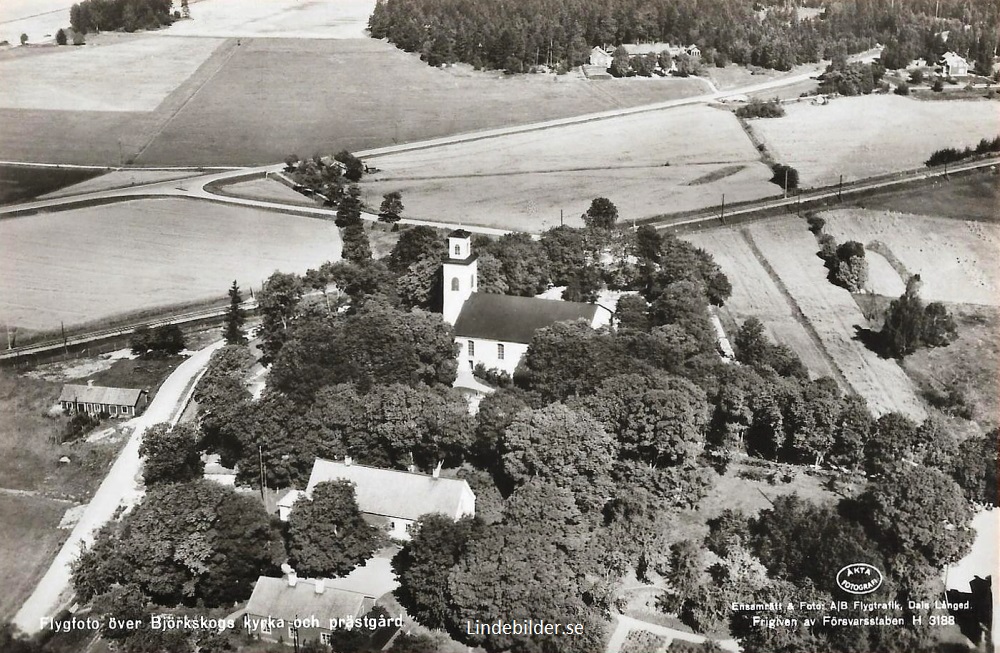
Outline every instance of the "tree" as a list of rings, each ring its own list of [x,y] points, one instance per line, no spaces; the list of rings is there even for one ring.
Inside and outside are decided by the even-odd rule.
[[[303,293],[302,279],[293,274],[275,272],[265,282],[257,298],[260,311],[262,315],[261,332],[261,349],[264,362],[273,360],[285,342],[293,319],[297,313],[298,305]]]
[[[165,423],[153,425],[144,435],[138,455],[144,459],[143,468],[143,476],[146,487],[162,483],[178,483],[191,481],[201,478],[204,470],[204,465],[198,450],[198,435],[194,428],[188,424],[179,424],[173,427]]]
[[[363,225],[361,217],[362,204],[360,198],[360,190],[356,184],[351,184],[341,199],[337,209],[335,221],[336,226],[344,228],[352,224]]]
[[[85,44],[85,37],[83,33],[79,32],[74,32],[73,37],[73,46],[80,46]]]
[[[893,300],[887,310],[881,334],[882,341],[887,351],[896,358],[901,358],[913,352],[919,347],[923,326],[924,307],[918,293],[920,280],[919,275],[914,275],[907,282],[906,289],[899,299]]]
[[[627,294],[621,296],[616,306],[615,317],[615,323],[619,329],[634,329],[648,332],[651,326],[648,314],[649,305],[641,295],[635,294]]]
[[[951,465],[951,474],[964,492],[968,500],[988,505],[998,505],[998,451],[1000,451],[1000,429],[994,429],[982,437],[970,437],[961,443]]]
[[[602,197],[593,199],[588,209],[583,216],[586,227],[591,230],[612,230],[615,226],[619,216],[617,208],[609,199]]]
[[[295,170],[301,158],[296,154],[291,154],[286,156],[284,160],[286,172],[291,172]]]
[[[629,55],[624,46],[619,45],[613,52],[612,62],[609,71],[614,77],[624,77],[628,75],[631,69]]]
[[[365,171],[364,163],[357,157],[346,150],[342,150],[335,155],[335,160],[344,164],[345,168],[344,175],[350,182],[359,182]]]
[[[27,45],[28,41],[28,37],[26,33],[22,33],[20,36],[20,44],[23,46]]]
[[[447,516],[439,514],[429,514],[421,517],[414,525],[411,531],[412,538],[392,560],[392,567],[400,583],[394,594],[410,615],[425,627],[436,629],[445,629],[449,623],[451,611],[448,590],[448,578],[453,568],[465,552],[468,546],[482,531],[482,522],[468,518],[456,521]]]
[[[903,464],[892,467],[878,483],[870,484],[867,490],[858,498],[859,515],[871,537],[880,544],[896,576],[911,584],[919,583],[945,566],[958,560],[967,553],[973,539],[970,525],[972,513],[960,487],[950,478],[938,470]]]
[[[60,28],[56,34],[56,39],[57,45],[62,46],[67,45],[68,40],[67,35],[64,29]]]
[[[782,187],[786,192],[798,189],[799,185],[799,172],[794,168],[787,165],[776,163],[771,166],[773,175],[770,181]]]
[[[372,253],[368,237],[362,222],[352,222],[343,229],[343,246],[342,255],[345,260],[355,264],[361,264],[372,259]]]
[[[839,246],[836,251],[836,258],[834,262],[833,277],[834,282],[854,293],[861,292],[866,284],[868,276],[868,267],[864,247],[861,243],[854,241],[847,241]]]
[[[281,539],[259,501],[211,481],[197,480],[188,483],[166,484],[151,487],[138,505],[118,522],[111,522],[99,531],[93,543],[82,551],[73,568],[74,587],[80,599],[86,601],[115,584],[133,584],[160,606],[203,601],[209,608],[247,599],[258,576],[275,573],[283,554]]]
[[[553,404],[537,410],[528,409],[517,414],[506,429],[502,438],[502,466],[505,477],[515,486],[523,485],[533,478],[538,478],[573,492],[582,510],[596,510],[602,506],[609,491],[609,478],[616,451],[615,441],[597,420],[586,413],[575,411],[561,404]]]
[[[584,238],[580,230],[565,226],[559,226],[542,233],[541,242],[549,263],[549,270],[554,285],[566,285],[586,263],[585,246]]]
[[[222,465],[235,466],[242,453],[242,436],[246,429],[251,395],[246,386],[245,379],[256,360],[245,345],[227,345],[213,354],[206,371],[197,384],[193,397],[198,406],[198,417],[202,438],[199,446],[212,453],[220,453]]]
[[[402,195],[400,191],[392,191],[383,195],[383,200],[380,207],[380,220],[392,223],[399,221],[404,207],[402,200]]]
[[[337,577],[346,575],[370,557],[378,547],[381,539],[376,529],[364,520],[356,504],[354,484],[348,481],[339,480],[320,483],[313,488],[311,498],[300,498],[292,509],[288,524],[288,549],[290,562],[297,572],[304,575],[318,577]]]
[[[921,338],[922,342],[931,347],[947,346],[957,338],[957,327],[954,319],[943,304],[939,302],[932,302],[925,307],[922,324],[923,329]]]
[[[923,83],[924,79],[924,73],[922,69],[917,69],[910,72],[909,77],[909,83],[917,85]]]
[[[243,331],[243,327],[245,320],[245,314],[241,306],[243,299],[236,280],[234,280],[232,285],[228,292],[230,300],[229,308],[225,316],[223,330],[225,342],[229,345],[237,345],[246,343],[247,339]]]
[[[178,325],[163,325],[150,329],[144,325],[136,328],[130,337],[129,344],[133,354],[144,356],[176,355],[182,351],[186,345],[183,333]]]
[[[402,231],[388,258],[388,268],[396,274],[402,274],[412,265],[424,259],[433,259],[439,262],[447,255],[447,246],[436,230],[430,227],[420,225]]]

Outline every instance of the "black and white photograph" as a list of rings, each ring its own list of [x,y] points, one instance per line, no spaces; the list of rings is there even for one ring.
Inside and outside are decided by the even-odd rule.
[[[995,0],[0,0],[0,653],[996,653],[1000,641],[1000,4]]]

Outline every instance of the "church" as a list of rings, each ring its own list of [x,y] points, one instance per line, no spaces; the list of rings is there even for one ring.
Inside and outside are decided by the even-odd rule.
[[[496,369],[512,374],[528,347],[536,330],[551,326],[557,322],[585,319],[594,328],[610,323],[611,311],[596,304],[485,293],[478,292],[478,277],[477,258],[471,247],[471,233],[464,230],[457,230],[449,234],[448,257],[443,264],[443,319],[453,326],[460,349],[458,357],[459,365],[472,369],[481,362],[486,369]]]

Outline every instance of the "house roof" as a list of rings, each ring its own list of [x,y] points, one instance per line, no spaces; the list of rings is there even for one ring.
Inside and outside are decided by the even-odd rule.
[[[355,486],[357,504],[361,512],[388,517],[415,520],[428,513],[440,513],[452,518],[462,517],[463,499],[470,499],[474,506],[475,496],[465,480],[433,477],[425,474],[377,468],[317,458],[312,469],[306,492],[310,495],[317,484],[341,479],[353,482]]]
[[[967,63],[965,59],[956,53],[952,51],[948,51],[942,55],[941,60],[948,65],[965,64]]]
[[[562,321],[585,319],[592,324],[599,307],[593,304],[483,293],[473,293],[464,304],[455,324],[455,332],[457,337],[476,338],[528,344],[536,331]]]
[[[72,402],[130,406],[135,406],[145,390],[84,385],[67,384],[63,386],[59,399],[60,402]]]
[[[262,576],[258,578],[246,608],[247,613],[255,616],[279,618],[287,621],[309,616],[316,616],[322,624],[327,623],[330,618],[342,619],[348,615],[360,616],[366,613],[374,603],[374,598],[360,593],[325,586],[322,593],[316,593],[316,580],[298,579],[295,586],[291,587],[286,579]]]
[[[603,48],[599,46],[594,46],[591,51],[593,53],[598,53],[608,55],[611,54]]]
[[[459,228],[449,233],[449,238],[468,238],[472,235],[469,231]]]
[[[658,54],[664,51],[676,51],[678,48],[668,43],[657,42],[655,43],[633,44],[623,44],[624,50],[630,55]]]

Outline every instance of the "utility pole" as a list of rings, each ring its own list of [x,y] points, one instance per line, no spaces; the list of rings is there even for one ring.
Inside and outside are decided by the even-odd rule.
[[[563,209],[560,209],[560,226],[563,226],[564,224],[564,220]]]
[[[787,199],[788,185],[788,169],[786,166],[784,176],[784,193],[783,197]]]
[[[725,193],[723,192],[722,197],[721,205],[720,220],[724,226],[725,224]]]
[[[260,485],[262,502],[266,507],[265,490],[266,477],[264,464],[262,456],[262,445],[258,445],[259,465]]]
[[[841,174],[838,186],[838,202],[842,201],[842,194],[843,178],[843,174]]]
[[[120,138],[118,139],[119,159],[119,168],[123,167],[123,153],[122,142]]]

